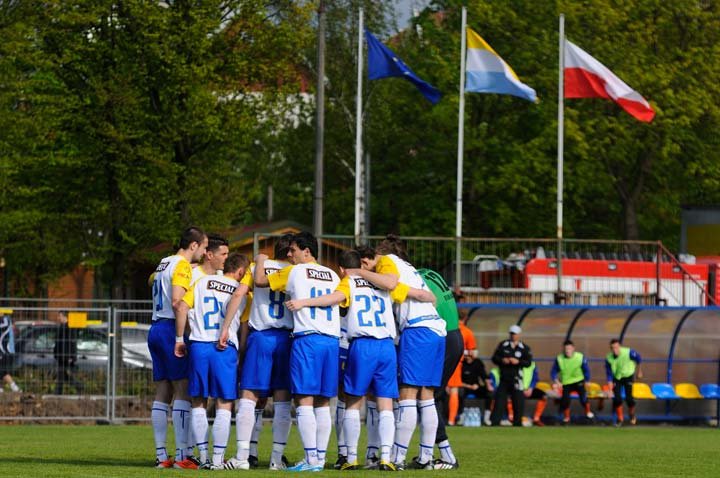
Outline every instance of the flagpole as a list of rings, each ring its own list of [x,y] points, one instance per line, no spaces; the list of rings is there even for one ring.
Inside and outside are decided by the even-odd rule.
[[[458,140],[457,163],[456,205],[456,242],[455,287],[459,288],[461,284],[462,236],[463,194],[463,167],[464,145],[464,121],[465,99],[465,80],[466,42],[467,14],[466,7],[462,7],[461,35],[461,48],[459,90]]]
[[[563,231],[563,193],[564,179],[563,175],[564,163],[564,60],[565,36],[564,13],[559,16],[559,72],[558,79],[559,83],[558,94],[558,130],[557,183],[557,292],[556,303],[562,302],[562,253]]]
[[[354,230],[355,242],[358,246],[361,241],[361,235],[362,171],[362,155],[363,151],[362,138],[362,88],[363,66],[363,52],[364,14],[363,9],[359,8],[358,36],[357,67],[357,87],[356,110],[356,145],[355,178],[355,217]]]

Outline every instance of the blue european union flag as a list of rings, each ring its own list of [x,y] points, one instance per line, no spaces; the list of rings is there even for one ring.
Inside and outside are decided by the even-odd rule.
[[[439,90],[420,78],[391,50],[383,44],[367,30],[365,30],[365,35],[368,48],[368,75],[370,80],[379,79],[390,77],[402,77],[414,84],[418,89],[422,95],[426,97],[429,101],[435,104],[440,100],[441,94]]]

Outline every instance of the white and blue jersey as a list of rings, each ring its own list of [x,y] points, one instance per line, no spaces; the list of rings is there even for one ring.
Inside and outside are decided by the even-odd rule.
[[[260,396],[266,396],[276,390],[290,390],[290,375],[289,368],[291,341],[290,334],[293,324],[291,312],[285,307],[286,295],[283,291],[274,291],[268,287],[254,287],[249,321],[250,333],[248,337],[240,383],[242,389],[260,392]],[[265,275],[271,275],[288,266],[288,263],[274,260],[265,260]],[[256,264],[251,264],[250,271],[240,282],[252,288]]]
[[[173,381],[186,379],[188,375],[188,357],[177,358],[174,353],[175,341],[175,317],[172,305],[173,287],[181,287],[186,291],[190,288],[190,284],[192,272],[190,263],[183,257],[179,255],[172,255],[161,260],[152,276],[152,288],[153,306],[152,323],[148,336],[148,347],[153,361],[153,381],[160,381],[168,380]]]
[[[291,349],[290,364],[291,392],[295,395],[308,395],[328,397],[337,397],[339,369],[339,355],[340,319],[338,305],[325,307],[305,307],[293,313],[293,339]],[[304,299],[330,294],[336,289],[340,281],[335,272],[328,268],[315,263],[306,263],[287,267],[267,277],[273,291],[284,291],[293,299]]]
[[[399,380],[401,384],[423,387],[430,387],[435,388],[441,385],[445,351],[446,322],[441,318],[432,303],[418,301],[414,299],[408,299],[395,306],[401,332],[398,348],[398,358]],[[412,288],[429,290],[417,270],[410,264],[395,255],[386,255],[396,267],[399,273],[399,282]]]
[[[417,300],[408,298],[401,303],[396,305],[396,314],[398,318],[400,330],[403,331],[408,328],[419,327],[424,327],[432,330],[440,336],[446,336],[446,323],[439,315],[432,303],[428,302],[421,302]],[[414,266],[395,255],[391,254],[384,257],[389,258],[395,265],[399,273],[399,282],[405,284],[411,288],[429,290],[423,279]]]
[[[250,273],[245,276],[241,282],[242,283],[253,289],[253,302],[250,312],[249,325],[251,329],[259,331],[274,328],[292,330],[293,326],[292,313],[286,308],[284,304],[287,299],[284,291],[275,291],[268,287],[253,287],[252,277],[254,276],[255,268],[255,264],[251,264]],[[291,265],[286,262],[274,260],[266,260],[264,265],[267,277]]]
[[[381,398],[398,398],[397,373],[397,358],[393,340],[395,333],[395,327],[391,301],[389,292],[377,289],[363,278],[356,276],[345,276],[337,289],[345,295],[345,302],[340,305],[347,308],[346,321],[347,337],[350,342],[346,364],[342,380],[344,393],[355,396],[362,396],[369,392]]]
[[[182,300],[195,312],[189,319],[190,327],[190,336],[189,355],[190,359],[188,393],[194,397],[215,397],[230,401],[237,399],[237,344],[231,340],[227,342],[233,346],[220,351],[217,347],[221,331],[221,324],[224,320],[228,302],[239,283],[230,277],[214,275],[205,275],[194,283]],[[229,330],[231,338],[237,337],[241,313],[245,305],[245,297],[231,323]]]

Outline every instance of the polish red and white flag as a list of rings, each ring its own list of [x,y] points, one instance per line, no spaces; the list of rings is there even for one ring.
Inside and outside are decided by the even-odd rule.
[[[655,115],[654,110],[644,98],[619,78],[615,74],[593,57],[573,43],[566,40],[564,54],[564,98],[602,98],[609,99],[617,103],[628,113],[637,119],[644,122],[651,122]]]

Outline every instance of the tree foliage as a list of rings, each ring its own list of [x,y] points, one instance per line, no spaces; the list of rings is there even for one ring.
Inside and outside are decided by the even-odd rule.
[[[193,222],[210,230],[265,219],[265,187],[274,186],[276,215],[310,225],[312,214],[314,131],[312,96],[316,78],[315,1],[267,0],[149,1],[145,0],[29,1],[0,2],[0,237],[13,278],[41,285],[82,261],[97,268],[117,298],[133,263],[146,260],[153,244],[172,241],[180,228]],[[635,120],[610,101],[586,99],[565,101],[565,236],[663,240],[673,246],[677,243],[680,204],[720,204],[718,145],[720,70],[720,8],[716,1],[605,0],[509,1],[501,2],[436,0],[398,34],[393,3],[375,0],[338,0],[327,3],[325,182],[325,232],[352,233],[354,187],[357,8],[364,6],[367,27],[388,44],[416,73],[443,91],[443,99],[434,107],[402,78],[365,82],[364,145],[372,164],[371,233],[399,232],[407,235],[454,235],[461,5],[468,4],[468,21],[539,95],[538,105],[510,96],[467,94],[465,124],[464,234],[470,236],[554,236],[557,135],[558,14],[565,13],[567,38],[589,52],[650,101],[658,114],[650,125]]]

